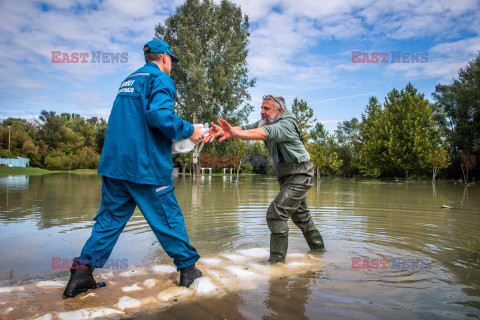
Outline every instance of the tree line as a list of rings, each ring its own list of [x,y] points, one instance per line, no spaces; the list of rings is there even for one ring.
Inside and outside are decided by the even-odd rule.
[[[31,166],[55,170],[92,169],[97,167],[107,127],[107,121],[102,118],[93,117],[86,119],[78,114],[63,113],[58,115],[53,111],[47,111],[43,110],[36,121],[32,123],[24,119],[10,118],[2,121],[0,131],[0,156],[5,158],[26,157],[31,159]],[[8,149],[10,139],[10,150]]]
[[[435,180],[440,171],[443,177],[461,179],[466,182],[479,175],[476,159],[480,156],[480,54],[469,62],[465,67],[460,69],[457,78],[447,85],[438,84],[433,94],[434,102],[430,102],[410,83],[402,90],[392,89],[382,103],[375,97],[371,97],[360,119],[355,118],[339,123],[333,134],[328,133],[320,122],[313,126],[312,111],[303,100],[295,99],[292,109],[297,115],[298,123],[304,137],[308,141],[307,146],[318,174],[337,175],[349,177],[358,176],[389,178],[408,178],[411,174],[422,177],[429,176]]]
[[[480,153],[480,54],[459,71],[458,77],[449,84],[436,86],[432,103],[410,83],[400,90],[392,89],[382,103],[375,97],[371,97],[360,119],[354,118],[340,123],[332,134],[313,118],[313,111],[304,100],[295,98],[291,107],[297,118],[298,125],[318,175],[361,176],[387,178],[392,177],[431,176],[433,180],[439,174],[445,177],[463,178],[466,182],[478,174],[476,160]],[[155,37],[166,40],[182,62],[172,68],[171,76],[177,87],[176,111],[179,116],[193,123],[214,121],[220,116],[235,125],[244,123],[252,111],[249,90],[257,80],[249,77],[246,58],[248,54],[249,20],[238,5],[226,0],[215,3],[211,0],[186,0],[170,17],[155,27]],[[22,156],[31,158],[31,165],[50,169],[96,168],[102,150],[107,124],[105,120],[94,117],[86,119],[77,114],[57,114],[52,111],[42,111],[37,122],[31,124],[25,120],[9,118],[3,121],[0,128],[0,157]],[[267,151],[262,143],[246,143],[242,141],[228,141],[223,143],[199,144],[192,154],[174,156],[175,166],[199,175],[203,153],[218,157],[244,155],[237,169],[255,173],[273,173],[272,164],[253,165],[246,156],[267,156]],[[221,172],[225,163],[213,162],[214,171]],[[8,151],[8,126],[11,126],[11,151]]]

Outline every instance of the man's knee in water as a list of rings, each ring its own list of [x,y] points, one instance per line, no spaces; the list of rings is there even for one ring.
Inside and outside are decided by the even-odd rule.
[[[267,224],[271,232],[271,233],[286,236],[288,236],[288,233],[289,229],[287,221],[272,219],[267,218]]]

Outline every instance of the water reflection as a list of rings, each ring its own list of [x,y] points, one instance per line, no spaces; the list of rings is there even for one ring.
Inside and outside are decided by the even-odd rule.
[[[394,317],[404,317],[406,312],[414,318],[461,317],[480,314],[480,270],[467,259],[465,248],[469,237],[480,235],[480,190],[477,186],[469,187],[443,182],[396,183],[392,182],[358,183],[326,179],[311,189],[307,202],[317,226],[323,234],[328,250],[320,259],[332,267],[321,275],[309,274],[305,276],[267,282],[258,290],[230,294],[220,301],[215,299],[203,301],[191,307],[206,312],[194,319],[208,319],[212,313],[238,319],[316,319],[320,317],[356,318],[355,312],[366,312],[371,317],[383,317],[386,309]],[[38,176],[16,176],[0,178],[0,279],[11,284],[32,276],[45,277],[57,274],[67,274],[66,270],[51,270],[51,257],[71,258],[77,254],[88,236],[101,200],[101,178],[93,175],[51,174]],[[266,209],[278,191],[278,182],[274,179],[261,177],[240,177],[239,183],[232,183],[230,177],[203,176],[195,179],[181,175],[175,175],[175,192],[185,217],[190,239],[200,253],[206,255],[252,247],[268,247],[269,233],[265,218]],[[130,266],[170,262],[138,209],[122,233],[111,258],[127,258]],[[390,259],[397,257],[408,259],[428,259],[429,263],[427,269],[376,269],[352,270],[352,257]],[[298,228],[290,224],[290,249],[305,252],[308,248]],[[173,307],[161,314],[167,319],[183,315],[182,311]],[[448,205],[453,209],[442,209],[441,205]]]

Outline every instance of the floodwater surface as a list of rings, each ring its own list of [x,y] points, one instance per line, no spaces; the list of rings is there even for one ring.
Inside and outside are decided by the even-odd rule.
[[[175,175],[175,193],[184,214],[190,240],[202,257],[198,264],[206,277],[192,289],[179,290],[175,285],[178,276],[169,257],[164,252],[138,209],[127,225],[113,251],[108,268],[94,270],[95,274],[107,282],[107,287],[96,290],[93,295],[83,294],[73,299],[61,299],[62,287],[68,279],[68,262],[79,253],[91,230],[101,199],[101,177],[94,175],[78,175],[65,173],[36,176],[18,176],[0,177],[0,317],[13,319],[18,317],[53,319],[100,316],[140,319],[437,319],[480,318],[480,266],[467,258],[467,242],[480,235],[480,188],[445,182],[371,182],[335,180],[324,180],[310,190],[307,201],[316,225],[324,237],[327,253],[310,253],[300,231],[290,222],[289,251],[286,265],[269,267],[259,263],[268,258],[269,232],[265,219],[265,212],[279,189],[276,179],[259,176],[240,177],[239,183],[231,183],[229,177],[205,176],[197,179]],[[442,204],[453,208],[444,210]]]

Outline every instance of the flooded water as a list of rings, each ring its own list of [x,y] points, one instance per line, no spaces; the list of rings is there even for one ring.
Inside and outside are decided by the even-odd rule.
[[[106,279],[107,287],[96,290],[94,295],[83,294],[73,299],[61,299],[63,286],[68,277],[68,269],[61,269],[61,265],[76,256],[87,239],[101,200],[101,177],[92,175],[49,174],[40,176],[20,176],[0,177],[0,318],[33,318],[41,316],[45,319],[86,318],[94,316],[142,319],[437,319],[480,318],[480,267],[467,259],[466,242],[480,235],[480,187],[441,182],[434,186],[429,182],[358,182],[338,180],[325,180],[311,189],[307,201],[316,225],[324,237],[327,252],[320,254],[310,253],[301,232],[290,222],[289,253],[286,266],[267,267],[257,263],[268,258],[269,232],[265,219],[265,211],[279,189],[276,179],[261,177],[244,177],[235,185],[226,177],[204,177],[194,180],[190,177],[175,176],[175,193],[184,214],[191,242],[202,256],[199,265],[206,277],[195,289],[178,289],[175,285],[177,274],[170,259],[164,252],[138,209],[127,225],[110,258],[122,264],[112,264],[110,269],[95,270],[95,274]],[[443,209],[441,205],[449,205],[452,209]]]

